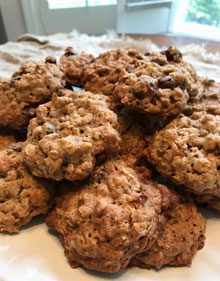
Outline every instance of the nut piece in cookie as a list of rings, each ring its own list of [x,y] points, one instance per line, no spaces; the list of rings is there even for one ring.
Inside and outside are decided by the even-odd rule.
[[[198,79],[195,71],[190,64],[185,63],[179,55],[177,59],[170,60],[165,54],[157,53],[147,53],[144,58],[144,59],[140,65],[128,71],[127,70],[125,75],[121,75],[117,84],[114,90],[114,94],[117,99],[126,106],[139,112],[145,113],[157,114],[164,117],[176,115],[184,110],[191,95],[195,95],[195,91],[197,92],[195,85]],[[180,53],[177,49],[176,52]],[[175,58],[174,54],[171,55]]]
[[[210,194],[219,196],[220,190],[220,174],[219,170],[220,164],[220,116],[208,114],[205,112],[197,112],[190,116],[185,116],[183,115],[175,119],[162,130],[156,133],[149,144],[147,152],[149,160],[161,174],[178,185],[181,185],[188,189],[190,192],[198,194]]]
[[[187,203],[180,203],[166,212],[165,215],[165,221],[162,228],[159,232],[157,239],[148,251],[142,253],[137,255],[131,262],[131,263],[143,268],[155,268],[159,269],[165,265],[178,266],[182,266],[191,265],[192,259],[198,250],[202,249],[204,245],[205,236],[204,235],[206,227],[206,222],[202,215],[198,211],[195,206]]]
[[[9,126],[14,129],[18,129],[23,126],[27,125],[29,121],[34,115],[36,107],[40,104],[50,100],[53,92],[56,92],[64,87],[63,73],[59,69],[54,58],[50,56],[46,58],[45,62],[32,62],[24,64],[15,72],[9,80],[0,80],[0,126]]]
[[[64,72],[65,76],[65,79],[68,84],[80,87],[82,86],[82,82],[81,82],[84,69],[89,64],[94,60],[94,56],[93,55],[82,52],[78,54],[79,53],[75,53],[72,47],[68,47],[67,49],[66,47],[65,53],[60,59],[59,63],[60,65],[60,69]]]
[[[109,160],[103,165],[97,168],[91,177],[89,183],[77,190],[72,182],[66,187],[66,191],[57,198],[57,205],[48,216],[46,220],[47,225],[59,233],[64,245],[66,255],[71,266],[75,267],[79,265],[91,269],[104,272],[116,272],[126,267],[130,261],[131,257],[149,247],[157,228],[158,219],[161,206],[161,194],[154,183],[145,179],[140,175],[130,168],[121,160]]]
[[[51,200],[53,193],[54,184],[46,180],[36,178],[29,173],[28,169],[24,166],[21,151],[22,143],[17,143],[4,149],[0,150],[0,175],[1,179],[0,184],[0,231],[3,232],[14,233],[19,231],[22,226],[26,224],[35,216],[47,213],[49,209]]]
[[[108,100],[106,96],[93,94],[89,92],[74,92],[67,90],[63,90],[59,98],[55,93],[51,101],[38,107],[37,112],[37,117],[31,120],[28,129],[28,137],[23,150],[24,159],[26,164],[34,175],[57,180],[67,179],[68,180],[80,180],[85,178],[93,171],[96,160],[96,155],[116,152],[119,146],[120,138],[116,129],[117,125],[117,115],[109,109]]]

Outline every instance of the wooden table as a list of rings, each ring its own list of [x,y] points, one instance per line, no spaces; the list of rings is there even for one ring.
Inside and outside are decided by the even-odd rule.
[[[184,45],[192,43],[200,44],[204,44],[206,49],[210,52],[214,53],[219,52],[220,52],[220,42],[218,41],[211,40],[207,40],[196,38],[189,37],[183,36],[154,35],[149,35],[131,34],[126,34],[133,38],[138,39],[149,39],[159,46],[164,46],[162,45],[170,46],[175,45],[177,48]]]

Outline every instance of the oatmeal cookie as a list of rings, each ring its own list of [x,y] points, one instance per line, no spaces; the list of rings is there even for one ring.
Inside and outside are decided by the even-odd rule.
[[[192,260],[197,251],[203,248],[204,244],[205,236],[206,222],[202,215],[198,211],[195,206],[187,203],[181,203],[168,210],[165,216],[165,222],[162,227],[155,242],[148,251],[142,253],[137,255],[131,262],[131,263],[143,268],[155,268],[160,269],[163,265],[180,266],[187,266],[191,265]]]
[[[0,184],[0,231],[3,232],[14,233],[19,231],[21,227],[29,222],[34,216],[47,213],[49,209],[51,200],[53,193],[54,183],[33,177],[25,166],[24,167],[21,151],[22,143],[17,143],[1,150],[0,151],[0,175],[1,179]]]
[[[90,178],[89,183],[77,190],[73,183],[66,187],[66,191],[58,197],[56,206],[48,216],[46,220],[47,225],[59,233],[64,245],[66,255],[71,266],[75,267],[80,265],[86,268],[104,272],[116,272],[126,267],[130,261],[131,257],[149,247],[152,243],[157,227],[162,204],[167,205],[170,198],[163,200],[159,187],[163,190],[163,186],[150,181],[130,168],[121,160],[109,160],[103,165],[97,168]]]
[[[182,115],[174,120],[162,130],[156,133],[152,139],[147,149],[148,159],[162,175],[166,177],[178,185],[182,185],[190,191],[190,192],[198,194],[210,194],[215,195],[220,193],[220,175],[219,171],[220,163],[220,116],[208,114],[205,112],[195,112],[193,115],[189,116]]]
[[[140,112],[145,113],[157,114],[164,117],[176,115],[184,110],[189,99],[189,97],[196,94],[198,89],[195,84],[197,82],[198,78],[195,71],[192,66],[183,61],[181,53],[176,48],[171,48],[161,53],[149,53],[145,54],[144,63],[141,63],[139,66],[127,71],[125,75],[120,75],[118,82],[114,90],[114,94],[117,99],[126,106]]]
[[[135,68],[142,63],[144,56],[139,52],[133,49],[119,49],[105,52],[95,59],[93,63],[89,64],[85,69],[83,79],[84,88],[89,91],[94,93],[103,94],[108,96],[115,101],[114,93],[113,93],[115,85],[118,81],[120,77],[127,73],[124,71],[130,71]]]
[[[0,80],[0,126],[9,126],[14,129],[18,129],[23,126],[27,125],[29,121],[34,115],[36,107],[40,104],[50,100],[53,92],[56,92],[64,87],[63,73],[59,69],[54,58],[50,56],[46,58],[45,62],[32,62],[24,64],[15,72],[9,80]]]
[[[31,120],[28,130],[28,137],[23,149],[23,153],[25,162],[34,175],[57,180],[67,179],[68,180],[80,180],[85,178],[93,171],[96,160],[96,155],[103,153],[113,153],[117,151],[119,146],[120,139],[117,129],[117,115],[109,109],[107,97],[102,95],[96,95],[89,92],[74,92],[67,90],[63,90],[61,96],[53,95],[52,101],[39,106],[37,110],[37,117]]]
[[[68,84],[80,87],[82,86],[82,82],[81,82],[84,69],[89,64],[94,60],[94,56],[90,54],[88,54],[84,52],[78,53],[80,54],[75,53],[72,47],[68,47],[67,49],[66,47],[65,54],[60,58],[59,65],[60,63],[60,68],[65,74],[65,79]]]

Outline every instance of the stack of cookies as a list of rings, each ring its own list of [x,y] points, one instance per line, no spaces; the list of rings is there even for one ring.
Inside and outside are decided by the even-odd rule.
[[[213,81],[206,78],[199,77],[191,65],[183,60],[181,52],[173,47],[159,53],[141,53],[132,49],[122,49],[105,52],[97,57],[84,53],[77,54],[70,46],[58,61],[49,55],[44,62],[31,62],[23,65],[7,80],[0,80],[0,171],[1,175],[0,188],[0,232],[16,233],[36,215],[45,214],[48,227],[58,233],[63,245],[68,261],[72,267],[82,267],[99,271],[113,273],[130,266],[159,269],[165,265],[178,266],[190,265],[196,252],[204,247],[206,221],[197,208],[197,203],[204,207],[208,206],[220,211],[220,86]]]

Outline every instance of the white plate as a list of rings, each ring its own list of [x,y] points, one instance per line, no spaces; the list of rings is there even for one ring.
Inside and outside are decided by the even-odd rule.
[[[97,273],[81,269],[72,269],[67,262],[60,242],[56,236],[50,234],[47,228],[43,223],[43,218],[36,218],[17,235],[0,235],[0,281],[82,281],[105,280],[130,281],[208,281],[220,281],[220,216],[213,212],[207,212],[205,217],[208,217],[207,230],[206,236],[207,236],[205,247],[194,256],[192,267],[175,268],[167,267],[159,271],[151,270],[145,270],[133,267],[125,270],[117,274],[107,274]]]

